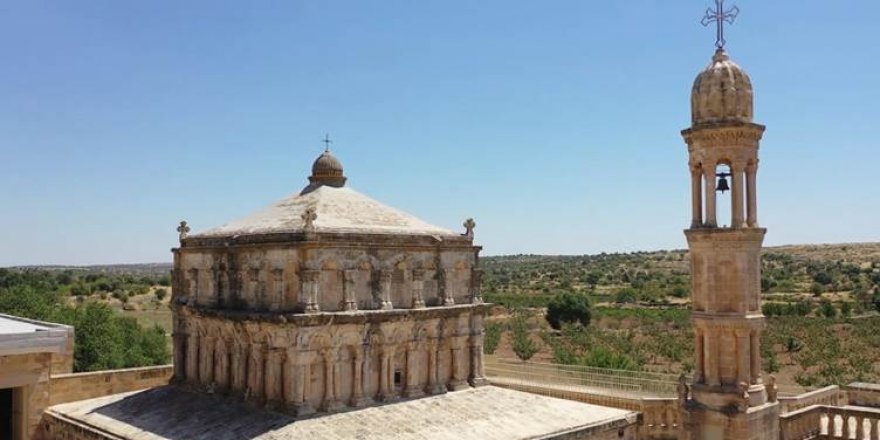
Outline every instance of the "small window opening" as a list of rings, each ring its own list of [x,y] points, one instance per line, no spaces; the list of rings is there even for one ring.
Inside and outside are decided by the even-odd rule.
[[[402,381],[402,372],[399,370],[395,370],[394,373],[394,384],[396,387],[401,385]]]

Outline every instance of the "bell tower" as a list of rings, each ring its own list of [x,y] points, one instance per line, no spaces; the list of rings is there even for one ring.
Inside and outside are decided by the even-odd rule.
[[[724,11],[723,1],[716,0],[716,10],[709,10],[703,23],[716,22],[719,26],[717,49],[710,64],[695,80],[691,95],[692,125],[681,132],[688,147],[691,178],[692,210],[691,227],[685,231],[690,251],[692,279],[692,313],[695,330],[695,371],[692,384],[682,383],[679,393],[683,412],[682,439],[778,439],[778,405],[775,401],[775,385],[766,385],[761,375],[762,366],[760,342],[765,319],[760,310],[761,248],[766,229],[759,227],[757,207],[757,179],[759,146],[765,127],[753,122],[753,91],[750,79],[744,70],[732,61],[724,48],[722,24],[731,22],[738,12],[737,7]],[[719,191],[722,195],[729,189],[729,217],[719,218]]]

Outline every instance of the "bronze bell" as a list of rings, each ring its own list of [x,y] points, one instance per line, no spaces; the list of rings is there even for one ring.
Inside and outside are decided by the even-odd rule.
[[[730,173],[722,172],[717,174],[718,179],[717,191],[723,193],[730,190],[729,183],[728,185],[727,177],[729,177],[732,175]]]

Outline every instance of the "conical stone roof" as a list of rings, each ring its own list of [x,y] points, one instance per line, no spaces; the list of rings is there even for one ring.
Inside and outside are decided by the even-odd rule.
[[[326,150],[314,163],[308,186],[300,192],[284,198],[253,214],[189,236],[199,238],[311,232],[322,233],[386,234],[443,236],[461,236],[450,230],[432,225],[407,213],[384,204],[346,186],[341,163]]]

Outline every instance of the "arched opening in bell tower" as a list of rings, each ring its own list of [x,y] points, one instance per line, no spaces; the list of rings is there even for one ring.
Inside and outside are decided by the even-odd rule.
[[[717,228],[728,228],[733,226],[732,213],[734,209],[733,204],[732,190],[733,170],[727,161],[722,161],[716,166],[714,177],[716,181],[715,188]]]

